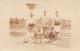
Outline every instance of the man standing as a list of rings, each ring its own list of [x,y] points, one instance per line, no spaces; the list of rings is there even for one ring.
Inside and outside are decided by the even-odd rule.
[[[61,39],[61,24],[60,26],[61,22],[58,16],[58,11],[56,11],[56,17],[54,19],[54,29],[57,34],[55,35],[57,35],[57,39]]]

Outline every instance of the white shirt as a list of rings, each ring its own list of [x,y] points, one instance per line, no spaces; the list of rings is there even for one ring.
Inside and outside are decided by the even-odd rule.
[[[61,30],[61,26],[59,25],[56,26],[55,24],[54,27],[55,31],[60,32]],[[55,17],[54,20],[55,21],[60,22],[60,21],[59,17]]]

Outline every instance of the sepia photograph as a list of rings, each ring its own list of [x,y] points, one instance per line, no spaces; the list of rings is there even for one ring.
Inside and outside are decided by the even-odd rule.
[[[1,47],[0,51],[78,51],[80,50],[78,45],[79,45],[80,41],[77,40],[80,40],[80,39],[77,34],[80,34],[77,32],[80,32],[78,28],[79,28],[77,24],[80,24],[78,23],[80,18],[79,19],[80,14],[79,16],[80,8],[80,1],[78,0],[10,0],[12,1],[8,0],[9,1],[2,0],[4,1],[0,1],[0,9],[1,7],[0,11],[1,15],[0,14],[1,19],[0,24],[1,22],[1,38],[0,36],[1,43],[0,41],[1,46],[0,47]]]

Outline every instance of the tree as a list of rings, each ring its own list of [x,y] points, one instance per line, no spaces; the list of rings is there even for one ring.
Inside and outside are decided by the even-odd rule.
[[[12,18],[10,18],[10,24],[13,24],[14,23],[14,19]]]
[[[16,16],[15,20],[15,24],[18,24],[18,18]]]

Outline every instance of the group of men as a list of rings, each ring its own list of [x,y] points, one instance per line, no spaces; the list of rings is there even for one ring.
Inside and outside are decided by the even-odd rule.
[[[35,20],[34,20],[33,16],[32,18],[30,18],[30,20],[29,20],[30,22],[28,22],[28,31],[29,33],[28,32],[26,36],[28,37],[29,34],[29,38],[28,38],[28,41],[30,39],[33,39],[29,41],[34,42],[34,43],[45,43],[46,42],[46,43],[53,42],[54,41],[61,38],[61,25],[60,25],[60,19],[58,18],[58,11],[56,11],[56,17],[54,18],[54,20],[53,20],[54,22],[52,24],[54,24],[53,26],[44,26],[44,25],[46,25],[46,24],[44,24],[45,21],[44,21],[44,18],[41,18],[36,22],[36,24],[34,23]],[[47,24],[50,22],[48,21]],[[32,21],[33,19],[34,21]],[[46,16],[45,17],[46,17]],[[43,19],[43,20],[42,19]],[[46,20],[46,19],[45,20]],[[50,24],[51,24],[51,23]],[[44,24],[44,25],[43,24]],[[43,27],[44,26],[44,27]]]

